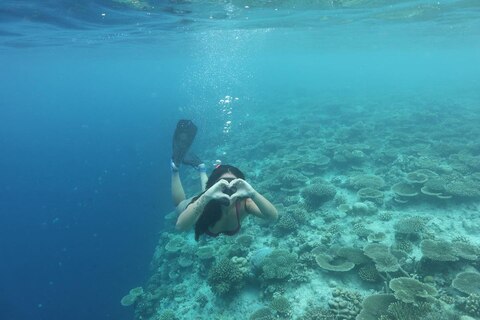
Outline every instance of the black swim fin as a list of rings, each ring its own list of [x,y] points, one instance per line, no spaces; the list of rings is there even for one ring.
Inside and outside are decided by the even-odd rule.
[[[193,142],[197,132],[197,128],[194,123],[190,120],[179,120],[177,124],[175,132],[173,138],[173,147],[172,160],[177,167],[178,168],[183,161],[189,149]]]
[[[184,164],[192,166],[192,167],[197,168],[199,165],[203,163],[203,162],[197,155],[192,152],[188,152],[184,157],[183,162]]]

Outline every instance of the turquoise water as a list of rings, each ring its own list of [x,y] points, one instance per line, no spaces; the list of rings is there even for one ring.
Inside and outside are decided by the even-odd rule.
[[[455,319],[463,315],[478,318],[479,271],[480,131],[480,4],[476,1],[429,1],[321,0],[317,1],[78,1],[1,1],[0,10],[0,216],[2,220],[0,236],[0,319],[167,319],[171,309],[178,319],[248,319],[258,310],[280,319],[373,319]],[[270,225],[251,217],[243,221],[240,235],[193,241],[193,233],[174,232],[170,188],[171,136],[179,118],[191,118],[200,128],[193,148],[211,170],[216,159],[241,167],[251,185],[275,204],[281,219]],[[188,196],[199,193],[196,172],[186,166],[180,171]],[[119,301],[135,286],[144,290],[128,308]],[[427,293],[405,297],[399,293],[406,283]],[[365,301],[375,301],[378,314],[370,315]],[[222,265],[235,280],[218,271]],[[377,294],[389,294],[381,304]],[[441,310],[442,316],[428,310]]]

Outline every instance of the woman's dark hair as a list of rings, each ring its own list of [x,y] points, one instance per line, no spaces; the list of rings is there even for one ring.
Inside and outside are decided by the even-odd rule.
[[[195,240],[198,241],[200,236],[206,232],[208,228],[214,226],[220,219],[222,214],[221,207],[221,202],[217,200],[211,200],[205,207],[202,213],[197,221],[195,225]],[[233,166],[229,165],[220,165],[214,169],[209,178],[206,184],[206,190],[213,186],[220,178],[220,177],[226,173],[232,173],[236,178],[245,179],[244,174],[237,168]],[[204,192],[192,199],[190,204],[196,201]]]

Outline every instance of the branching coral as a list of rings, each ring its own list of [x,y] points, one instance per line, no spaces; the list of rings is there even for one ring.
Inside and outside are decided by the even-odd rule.
[[[412,217],[404,218],[395,223],[394,228],[397,234],[406,234],[404,235],[413,234],[418,234],[423,231],[426,225],[426,219],[422,217],[416,216]]]
[[[405,320],[422,319],[430,312],[432,308],[432,304],[427,302],[422,302],[415,305],[410,303],[406,303],[398,301],[389,305],[388,309],[388,313],[392,315],[395,320]]]
[[[244,273],[240,269],[237,264],[226,258],[221,260],[210,269],[208,276],[208,283],[214,292],[219,295],[226,295],[234,292],[238,290],[243,287],[244,283]]]
[[[290,214],[283,214],[279,219],[275,227],[278,232],[282,234],[291,233],[297,230],[298,228],[297,222],[295,220]]]
[[[274,320],[275,318],[272,309],[271,309],[267,307],[263,307],[254,312],[251,316],[250,314],[249,320]]]
[[[314,209],[318,208],[323,204],[328,201],[333,199],[336,193],[335,187],[328,182],[324,181],[325,182],[318,182],[314,184],[308,186],[302,190],[302,195],[304,199],[306,206],[310,209]]]
[[[359,278],[367,282],[376,282],[380,280],[381,279],[379,273],[376,268],[374,264],[367,264],[367,265],[360,267],[358,271]]]
[[[287,278],[290,274],[295,265],[296,261],[298,257],[295,253],[291,253],[287,250],[283,249],[279,249],[272,251],[269,255],[264,258],[262,265],[262,275],[264,279],[283,279]]]
[[[480,295],[478,294],[470,294],[465,300],[465,302],[464,309],[467,314],[476,318],[480,318]]]
[[[286,298],[282,296],[277,294],[276,296],[275,294],[269,306],[279,314],[283,316],[287,316],[291,314],[291,303]]]

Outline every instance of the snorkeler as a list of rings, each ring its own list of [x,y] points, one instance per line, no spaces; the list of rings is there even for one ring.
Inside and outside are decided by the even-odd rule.
[[[194,226],[196,241],[203,234],[215,237],[220,234],[235,235],[240,229],[242,220],[249,214],[266,219],[275,220],[279,217],[276,208],[247,182],[244,175],[238,168],[228,165],[217,165],[209,177],[207,177],[205,164],[197,157],[188,151],[195,137],[197,129],[191,120],[180,120],[175,131],[173,142],[172,171],[172,196],[176,209],[179,214],[176,224],[177,230],[184,231],[188,230]],[[202,185],[202,193],[194,197],[186,199],[179,175],[178,168],[181,163],[192,165],[199,171]]]

